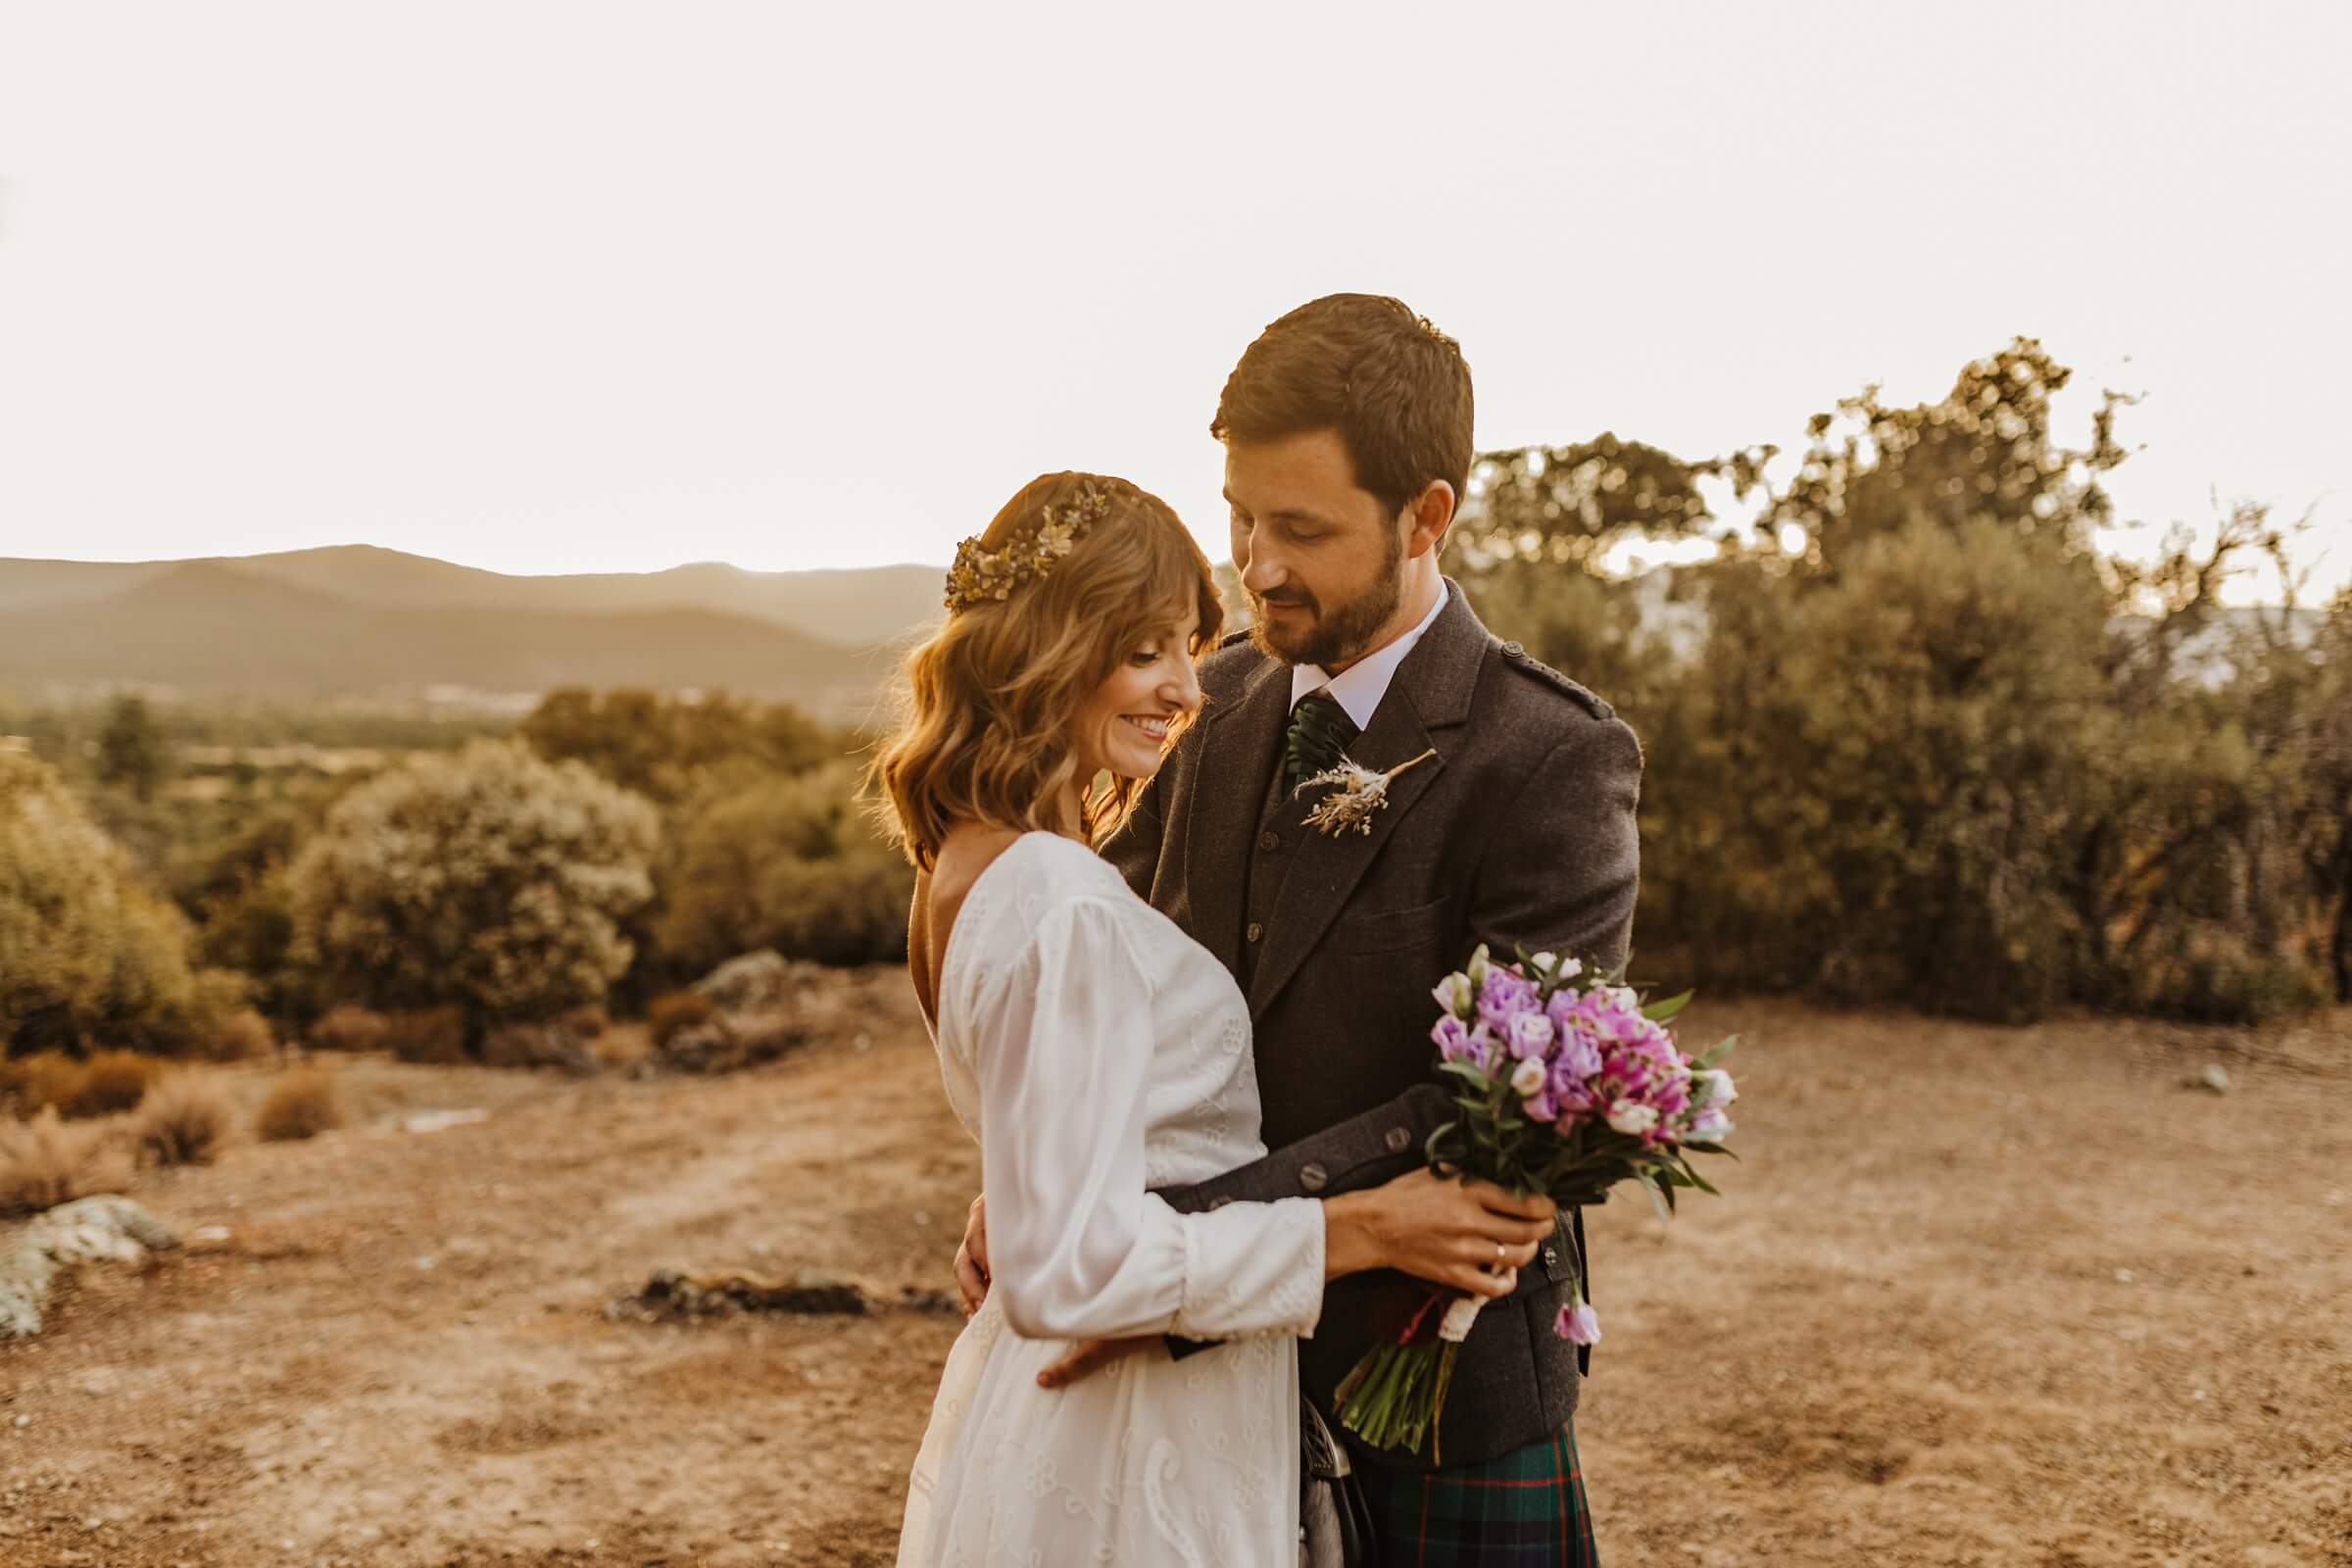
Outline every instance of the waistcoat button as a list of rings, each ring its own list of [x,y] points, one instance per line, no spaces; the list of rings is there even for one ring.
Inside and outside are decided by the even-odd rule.
[[[1261,832],[1257,840],[1257,848],[1264,853],[1272,853],[1281,848],[1282,840],[1275,831],[1269,829]]]
[[[1246,933],[1246,940],[1251,944],[1257,943],[1263,935],[1263,928],[1261,924],[1252,921],[1248,927]]]

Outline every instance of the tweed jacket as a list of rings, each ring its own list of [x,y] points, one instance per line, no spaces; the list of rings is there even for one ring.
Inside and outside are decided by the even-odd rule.
[[[1397,776],[1368,834],[1323,835],[1303,825],[1312,798],[1280,801],[1273,785],[1291,707],[1291,669],[1235,636],[1201,662],[1204,709],[1102,851],[1138,892],[1217,956],[1240,980],[1250,1009],[1268,1157],[1202,1185],[1162,1193],[1179,1209],[1368,1188],[1419,1165],[1425,1139],[1454,1108],[1434,1075],[1434,986],[1481,942],[1578,956],[1605,967],[1625,958],[1638,887],[1637,804],[1642,758],[1633,731],[1599,698],[1491,635],[1449,579],[1446,605],[1403,662],[1350,758],[1383,769],[1434,750],[1435,758]],[[1581,1220],[1571,1212],[1520,1280],[1519,1293],[1483,1310],[1457,1363],[1441,1436],[1447,1465],[1480,1462],[1547,1437],[1574,1411],[1582,1359],[1552,1329],[1583,1246]],[[1301,1345],[1301,1381],[1328,1418],[1334,1390],[1370,1344],[1374,1321],[1397,1296],[1402,1277],[1378,1271],[1333,1282],[1314,1337]],[[1428,1452],[1367,1454],[1376,1462],[1427,1469]]]

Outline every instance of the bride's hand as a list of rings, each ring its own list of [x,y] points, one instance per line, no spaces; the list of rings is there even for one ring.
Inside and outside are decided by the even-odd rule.
[[[1534,1259],[1542,1243],[1552,1234],[1555,1204],[1541,1195],[1521,1200],[1494,1183],[1439,1176],[1425,1168],[1395,1179],[1379,1188],[1326,1199],[1326,1278],[1373,1268],[1391,1268],[1484,1298],[1508,1296],[1516,1286],[1516,1270]]]
[[[983,1195],[974,1199],[969,1209],[966,1229],[955,1258],[955,1276],[964,1311],[968,1316],[977,1311],[986,1299],[991,1278],[988,1266],[985,1221],[985,1199]]]

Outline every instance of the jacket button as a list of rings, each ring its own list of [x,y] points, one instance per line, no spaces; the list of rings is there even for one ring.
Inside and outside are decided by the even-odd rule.
[[[1525,657],[1525,651],[1522,645],[1516,641],[1506,641],[1501,646],[1501,653],[1507,658],[1513,660],[1519,660]]]
[[[1556,1247],[1547,1246],[1543,1249],[1542,1255],[1544,1265],[1548,1268],[1556,1266],[1558,1256]]]
[[[1406,1127],[1396,1127],[1389,1130],[1385,1136],[1386,1147],[1393,1152],[1402,1152],[1411,1143],[1411,1133]]]
[[[1318,1192],[1324,1189],[1328,1182],[1328,1173],[1321,1164],[1309,1162],[1300,1169],[1298,1179],[1301,1186],[1307,1192]]]
[[[1261,853],[1273,853],[1281,848],[1282,840],[1275,831],[1268,829],[1261,832],[1257,840],[1257,847]]]
[[[1248,927],[1246,933],[1246,941],[1253,945],[1260,940],[1263,934],[1263,928],[1261,924],[1252,921]]]

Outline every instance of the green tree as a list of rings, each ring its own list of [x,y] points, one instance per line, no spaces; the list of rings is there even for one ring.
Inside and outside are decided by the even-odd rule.
[[[129,789],[142,802],[149,801],[168,768],[165,742],[144,699],[132,694],[114,699],[98,741],[98,771],[101,782]]]
[[[316,972],[320,995],[392,1009],[460,1005],[474,1040],[492,1023],[528,1020],[600,999],[632,958],[621,923],[653,895],[648,867],[659,841],[659,813],[643,798],[610,784],[577,761],[549,763],[518,743],[476,740],[453,757],[424,758],[364,784],[335,804],[321,831],[304,846],[288,874],[296,953]]]
[[[630,687],[600,692],[569,686],[549,693],[518,727],[517,735],[550,760],[578,760],[612,782],[665,806],[675,806],[720,778],[806,770],[842,755],[846,744],[842,736],[786,704],[758,702],[721,692],[689,698]]]
[[[85,1036],[135,1048],[178,1053],[201,1045],[238,999],[221,977],[199,974],[189,968],[187,923],[172,906],[137,882],[120,849],[92,822],[53,769],[28,757],[0,754],[0,1045],[12,1051],[76,1043]]]
[[[771,947],[784,955],[831,963],[860,963],[904,956],[913,873],[901,853],[881,838],[858,798],[856,772],[846,763],[795,777],[772,777],[708,802],[683,824],[674,859],[662,877],[668,895],[656,931],[662,954],[690,972],[702,972],[743,952]]]
[[[1810,419],[1808,450],[1793,479],[1770,498],[1760,519],[1764,547],[1781,549],[1784,531],[1794,536],[1792,552],[1811,569],[1834,574],[1850,548],[1924,520],[1955,531],[1991,522],[2024,535],[2054,536],[2067,553],[2089,554],[2092,528],[2111,519],[2111,503],[2098,479],[2128,455],[2115,439],[2115,419],[2128,398],[2109,390],[2093,414],[2087,446],[2065,448],[2056,438],[2051,400],[2073,377],[2033,339],[2020,337],[1992,356],[1969,363],[1941,401],[1894,408],[1881,402],[1875,385]]]

